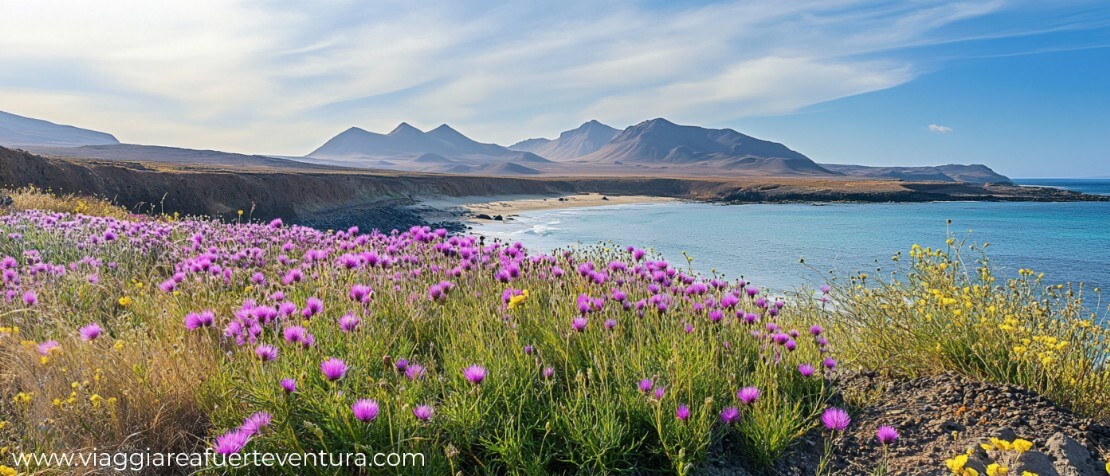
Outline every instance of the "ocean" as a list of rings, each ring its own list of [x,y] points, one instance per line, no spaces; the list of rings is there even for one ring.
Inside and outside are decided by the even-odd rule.
[[[767,204],[725,205],[677,202],[521,212],[513,221],[475,224],[473,232],[489,237],[521,242],[530,249],[549,252],[570,247],[601,243],[611,246],[635,246],[649,248],[676,265],[686,266],[682,251],[692,258],[692,268],[703,273],[715,272],[730,279],[739,277],[776,291],[787,291],[802,285],[817,286],[830,276],[844,277],[858,272],[887,273],[897,268],[890,258],[900,251],[905,256],[912,245],[943,246],[948,236],[978,244],[990,243],[987,252],[998,272],[1012,277],[1020,267],[1045,273],[1046,283],[1085,282],[1088,288],[1110,288],[1110,202],[1041,203],[949,202],[872,204]],[[1039,180],[1016,180],[1019,184],[1059,187],[1089,193],[1110,195],[1110,180]]]

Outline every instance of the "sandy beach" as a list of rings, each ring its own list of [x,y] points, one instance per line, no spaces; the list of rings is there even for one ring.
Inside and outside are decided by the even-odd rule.
[[[628,204],[673,202],[674,198],[637,195],[610,196],[593,193],[585,194],[551,195],[504,195],[457,197],[432,197],[421,199],[415,207],[425,216],[431,219],[451,219],[484,220],[477,215],[486,215],[492,217],[499,215],[508,220],[515,214],[526,211],[546,210]]]

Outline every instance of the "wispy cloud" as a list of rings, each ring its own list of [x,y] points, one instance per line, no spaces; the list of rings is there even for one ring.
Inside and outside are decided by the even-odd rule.
[[[773,0],[650,5],[628,0],[600,3],[582,0],[567,2],[340,1],[311,4],[286,0],[159,2],[132,0],[105,2],[45,0],[4,5],[4,17],[21,19],[0,30],[0,110],[106,130],[129,142],[156,143],[255,152],[302,154],[351,124],[384,131],[403,119],[425,129],[446,121],[480,140],[508,143],[526,137],[552,134],[594,117],[620,127],[658,115],[689,123],[716,124],[743,117],[788,113],[808,105],[896,86],[912,79],[922,71],[916,56],[885,53],[990,34],[989,27],[950,30],[954,25],[1026,5],[993,1],[807,0],[785,3]],[[1028,29],[1043,30],[1057,25],[1035,24]]]
[[[927,131],[935,133],[945,134],[953,132],[952,128],[946,126],[935,124],[930,124]]]

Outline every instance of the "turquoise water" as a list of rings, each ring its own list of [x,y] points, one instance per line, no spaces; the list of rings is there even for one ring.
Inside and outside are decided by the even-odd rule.
[[[521,242],[531,249],[549,251],[575,244],[607,243],[651,248],[673,263],[683,263],[682,250],[694,259],[693,268],[704,273],[714,269],[729,278],[742,277],[759,285],[782,291],[819,282],[829,270],[842,277],[857,272],[889,272],[895,268],[890,258],[900,250],[905,255],[912,244],[943,246],[948,233],[973,243],[989,243],[988,253],[1000,271],[1009,275],[1024,267],[1046,273],[1046,282],[1085,282],[1091,287],[1110,288],[1110,203],[1026,203],[938,202],[895,204],[779,204],[719,205],[699,203],[661,203],[525,212],[511,222],[480,224],[473,231],[491,237]],[[1034,183],[1110,195],[1110,181],[1040,181]]]

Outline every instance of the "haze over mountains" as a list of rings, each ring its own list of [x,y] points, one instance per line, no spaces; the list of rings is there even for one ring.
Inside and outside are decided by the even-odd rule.
[[[775,177],[801,176],[824,177],[860,177],[895,180],[982,183],[1011,183],[1009,179],[982,165],[952,165],[917,167],[879,167],[818,163],[783,144],[755,138],[730,129],[714,129],[676,124],[660,117],[619,130],[594,120],[562,133],[555,139],[528,139],[507,147],[476,141],[445,124],[426,132],[403,122],[385,135],[352,127],[335,136],[305,157],[275,157],[167,147],[121,144],[109,134],[32,119],[0,112],[0,145],[24,148],[36,153],[66,157],[168,163],[197,166],[291,168],[340,167],[472,175],[517,176],[610,176]]]

